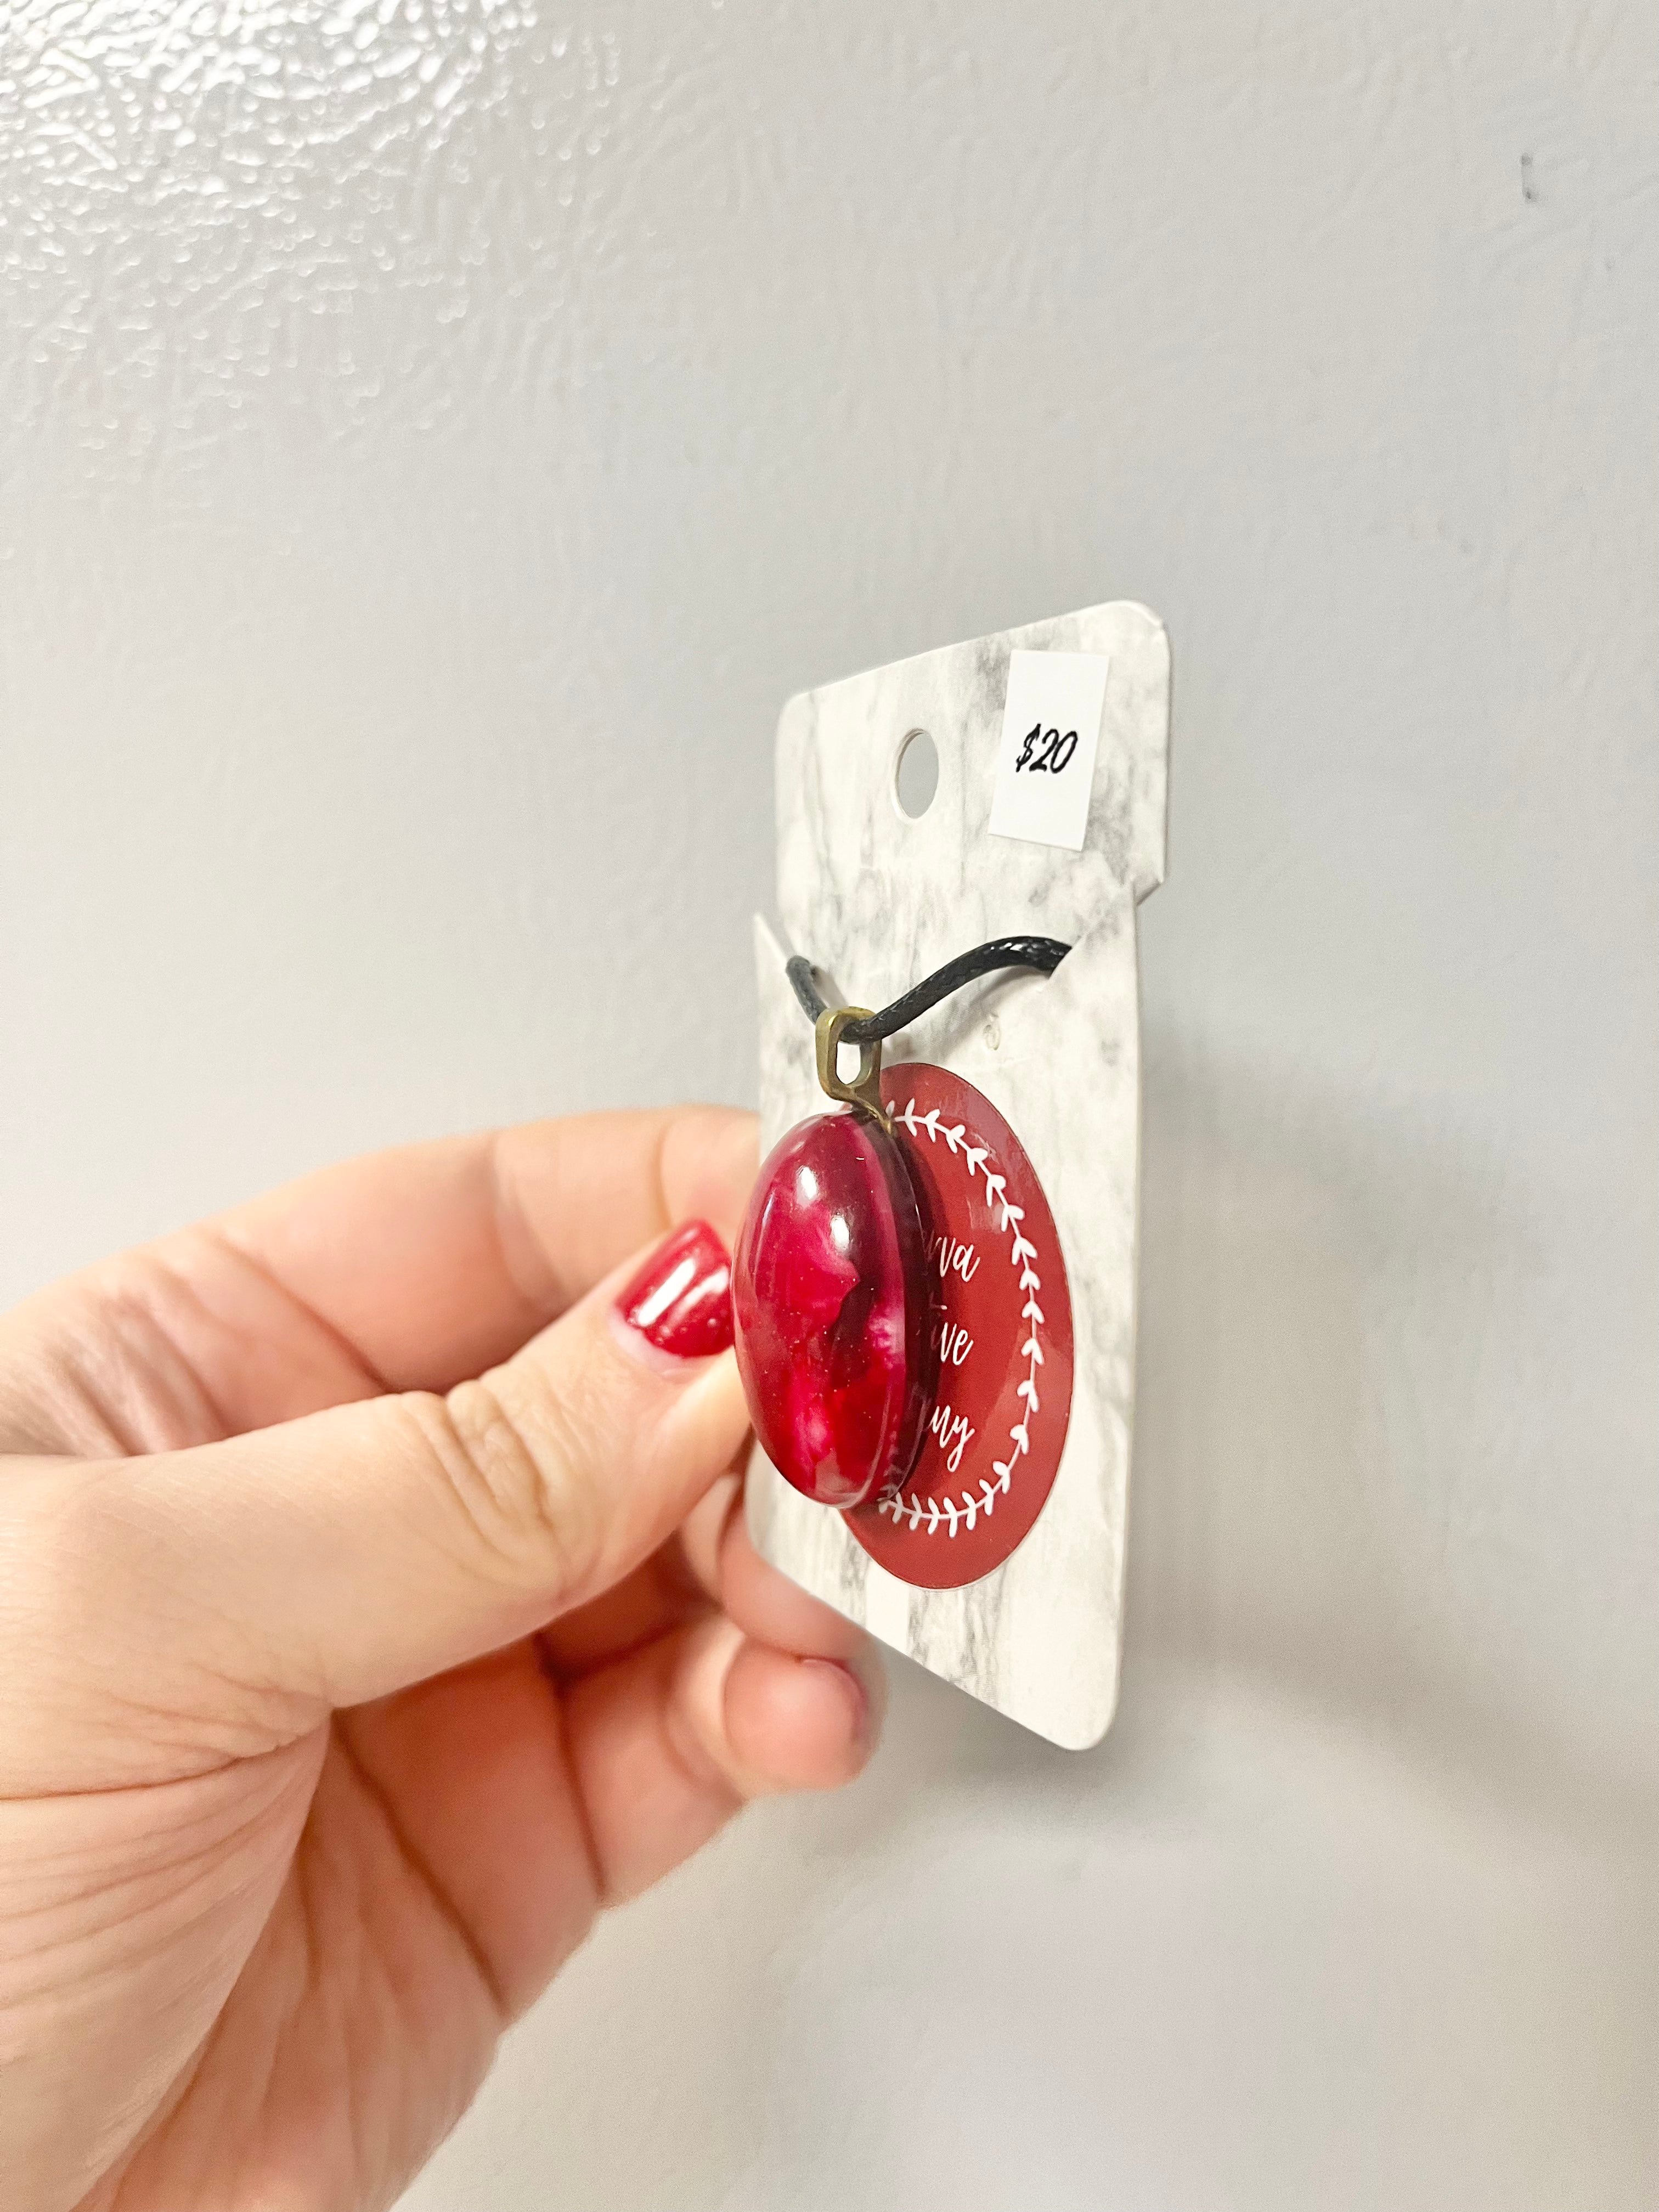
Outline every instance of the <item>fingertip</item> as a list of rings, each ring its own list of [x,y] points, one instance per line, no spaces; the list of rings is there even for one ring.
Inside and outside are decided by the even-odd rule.
[[[726,1735],[736,1761],[767,1790],[830,1790],[852,1780],[862,1771],[874,1747],[879,1729],[882,1701],[861,1672],[840,1661],[790,1654],[748,1640],[732,1660],[724,1687]]]
[[[868,1761],[878,1735],[884,1699],[880,1668],[871,1651],[849,1663],[786,1653],[746,1638],[729,1620],[717,1615],[691,1622],[583,1679],[566,1696],[562,1729],[605,1897],[611,1902],[634,1894],[708,1841],[744,1802],[789,1790],[827,1790],[854,1780]]]

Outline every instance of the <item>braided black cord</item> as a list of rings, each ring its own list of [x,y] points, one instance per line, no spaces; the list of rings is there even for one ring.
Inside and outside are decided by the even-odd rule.
[[[1018,935],[993,939],[957,957],[878,1012],[844,1025],[841,1041],[855,1046],[876,1042],[901,1030],[955,991],[987,973],[1017,967],[1051,975],[1072,948],[1063,942],[1048,937]],[[800,955],[787,961],[786,971],[796,997],[810,1019],[815,1022],[826,1010],[811,963]]]

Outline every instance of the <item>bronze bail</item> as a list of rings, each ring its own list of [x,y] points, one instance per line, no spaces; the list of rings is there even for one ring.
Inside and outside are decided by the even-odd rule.
[[[870,1018],[872,1010],[854,1006],[825,1010],[815,1022],[817,1076],[821,1089],[832,1099],[849,1104],[875,1117],[884,1128],[890,1128],[890,1119],[879,1094],[883,1046],[879,1039],[859,1045],[860,1066],[852,1083],[842,1082],[838,1072],[838,1054],[842,1033],[849,1022]]]

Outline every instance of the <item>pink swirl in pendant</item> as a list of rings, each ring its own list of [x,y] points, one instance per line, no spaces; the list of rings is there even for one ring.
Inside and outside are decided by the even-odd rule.
[[[799,1492],[827,1506],[848,1509],[905,1478],[917,1456],[931,1403],[936,1358],[930,1341],[931,1308],[924,1233],[916,1194],[898,1145],[878,1124],[856,1113],[826,1113],[791,1129],[764,1162],[733,1254],[732,1296],[738,1361],[759,1442],[775,1468]]]

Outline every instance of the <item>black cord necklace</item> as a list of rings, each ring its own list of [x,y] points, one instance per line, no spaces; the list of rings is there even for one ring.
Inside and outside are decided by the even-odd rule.
[[[1018,968],[1052,975],[1072,948],[1061,940],[1036,935],[1013,935],[990,940],[955,957],[878,1012],[859,1006],[830,1007],[818,989],[816,969],[803,955],[789,958],[785,970],[798,1000],[816,1028],[818,1080],[831,1098],[857,1106],[886,1125],[889,1118],[880,1098],[881,1042],[908,1025],[948,995],[988,973]],[[838,1048],[844,1042],[860,1048],[859,1073],[850,1084],[842,1081],[838,1073]]]

